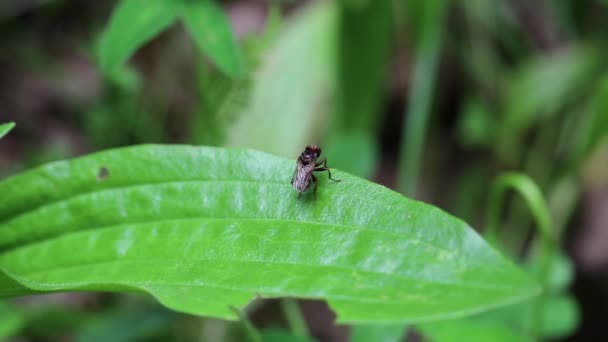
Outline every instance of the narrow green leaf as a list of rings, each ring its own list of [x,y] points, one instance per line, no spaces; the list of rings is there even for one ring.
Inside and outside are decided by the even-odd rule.
[[[335,125],[337,130],[359,131],[371,135],[377,131],[378,122],[381,118],[381,108],[386,80],[393,25],[391,20],[392,10],[392,2],[388,0],[377,0],[368,2],[363,6],[341,6],[339,21],[338,62],[337,112]]]
[[[590,107],[582,119],[582,123],[573,146],[573,152],[574,158],[585,159],[589,156],[600,143],[604,139],[608,136],[608,106],[608,74],[598,82],[591,101]]]
[[[242,307],[256,296],[312,298],[326,299],[337,314],[338,322],[410,322],[462,316],[520,300],[538,294],[538,286],[519,269],[504,258],[463,222],[432,206],[412,200],[381,186],[336,170],[335,175],[342,182],[334,183],[321,174],[316,201],[311,194],[298,199],[290,184],[295,161],[249,150],[185,146],[148,145],[106,151],[68,161],[52,163],[15,176],[0,183],[3,200],[0,204],[0,270],[34,290],[47,291],[88,290],[148,292],[168,307],[179,311],[222,318],[236,318],[229,306]]]
[[[178,1],[170,0],[157,0],[153,1],[141,0],[122,0],[113,12],[108,25],[101,38],[98,54],[99,62],[103,70],[107,72],[113,72],[128,60],[129,57],[140,47],[168,27],[175,21],[178,11],[179,5]]]
[[[412,77],[412,85],[408,95],[408,103],[404,116],[402,132],[404,132],[400,145],[399,168],[399,186],[402,192],[414,197],[416,192],[416,187],[421,166],[421,161],[427,126],[430,116],[431,106],[436,74],[440,57],[445,15],[447,12],[449,1],[445,0],[427,1],[410,1],[410,5],[418,8],[419,19],[417,18],[419,26],[418,39]]]
[[[601,66],[601,52],[597,49],[587,46],[574,46],[559,53],[547,55],[533,60],[522,67],[510,77],[505,85],[506,107],[503,119],[497,137],[497,150],[503,159],[512,162],[520,156],[523,149],[528,147],[522,145],[523,139],[522,137],[526,130],[541,119],[557,114],[565,107],[574,103],[583,96],[590,92],[589,85],[595,85]]]
[[[0,124],[0,139],[2,138],[15,127],[15,123],[13,122],[7,122],[9,123]]]
[[[186,26],[192,35],[199,48],[206,53],[223,72],[233,77],[237,77],[242,76],[245,72],[240,52],[231,29],[230,24],[223,12],[221,7],[212,0],[182,0],[183,4],[182,8],[181,15]]]

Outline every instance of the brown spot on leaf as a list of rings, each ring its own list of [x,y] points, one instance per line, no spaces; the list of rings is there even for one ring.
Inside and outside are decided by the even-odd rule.
[[[105,166],[101,166],[98,171],[97,174],[97,180],[99,181],[103,181],[107,179],[110,175],[110,170]]]

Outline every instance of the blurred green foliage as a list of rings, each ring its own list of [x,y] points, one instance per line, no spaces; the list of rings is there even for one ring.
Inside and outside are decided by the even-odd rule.
[[[14,128],[15,124],[14,122],[10,122],[8,123],[0,124],[0,139],[3,137]]]
[[[594,184],[602,184],[602,172],[581,177],[583,169],[603,158],[596,155],[608,136],[607,2],[603,0],[508,1],[496,0],[401,0],[271,1],[272,6],[260,1],[265,24],[247,31],[244,38],[235,39],[236,26],[256,16],[239,18],[240,0],[229,3],[207,0],[116,1],[106,4],[85,2],[8,0],[0,4],[1,40],[0,122],[15,121],[19,127],[0,141],[6,152],[0,162],[10,171],[89,150],[153,142],[187,142],[206,145],[247,147],[295,158],[306,144],[321,143],[329,165],[381,183],[435,203],[480,228],[488,207],[490,183],[504,170],[515,170],[530,176],[548,205],[556,251],[551,269],[540,337],[559,338],[574,333],[580,322],[576,301],[568,291],[572,284],[571,263],[563,251],[570,241],[566,238],[578,234],[584,193]],[[72,335],[92,339],[106,336],[102,330],[113,329],[124,338],[196,340],[200,335],[238,339],[235,326],[166,312],[126,309],[120,300],[77,312],[97,311],[81,323],[70,310],[38,316],[7,302],[0,307],[0,338],[18,334],[28,337],[71,331]],[[436,323],[431,330],[419,326],[420,332],[441,342],[465,332],[484,338],[528,339],[534,330],[531,304],[495,312],[495,317]],[[507,196],[496,217],[500,232],[496,243],[519,263],[537,265],[537,242],[528,243],[535,217],[520,198]],[[92,67],[95,78],[74,64],[69,54],[81,56]],[[65,90],[90,82],[98,88],[88,96]],[[284,338],[285,331],[261,331],[264,338]],[[354,337],[376,333],[357,326]],[[62,136],[76,136],[72,139],[58,139],[57,126],[64,126]],[[379,331],[390,338],[398,328]],[[19,288],[3,288],[4,293],[19,292]],[[0,137],[11,128],[1,125]],[[34,327],[47,327],[41,334]]]

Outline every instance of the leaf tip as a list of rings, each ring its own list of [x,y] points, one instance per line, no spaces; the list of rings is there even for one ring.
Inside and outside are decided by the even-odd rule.
[[[8,123],[0,124],[0,138],[4,137],[7,133],[11,131],[16,125],[15,122],[6,122]]]

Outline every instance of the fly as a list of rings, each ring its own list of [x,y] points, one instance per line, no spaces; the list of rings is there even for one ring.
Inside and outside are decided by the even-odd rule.
[[[298,198],[305,192],[307,192],[310,188],[311,184],[314,184],[314,188],[313,192],[316,199],[316,193],[318,180],[313,173],[321,171],[327,171],[330,179],[336,182],[341,181],[332,178],[330,168],[326,166],[327,160],[325,157],[317,161],[321,154],[321,148],[316,145],[308,145],[298,158],[291,183],[294,189],[299,193]]]

